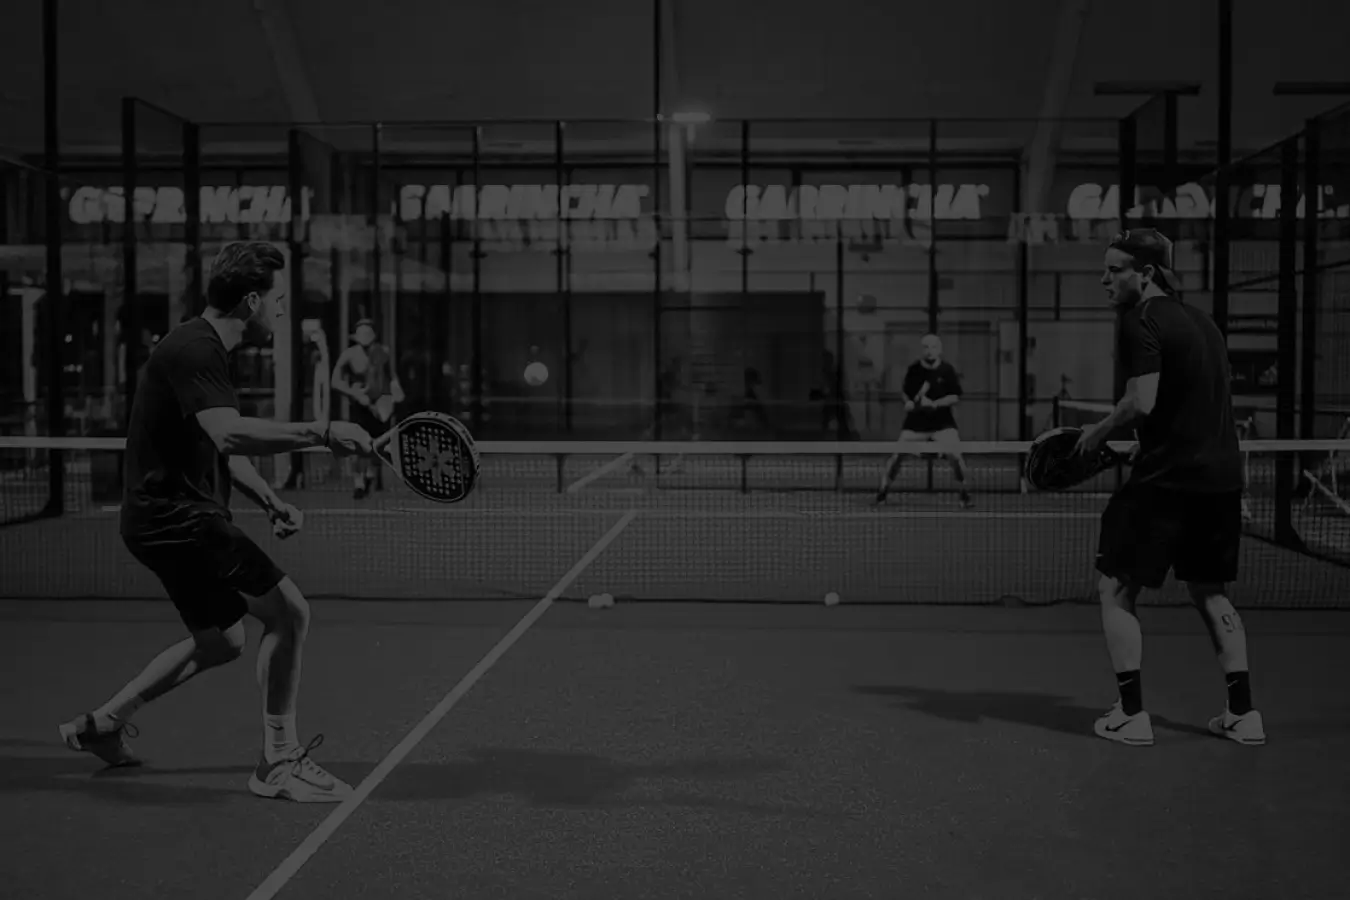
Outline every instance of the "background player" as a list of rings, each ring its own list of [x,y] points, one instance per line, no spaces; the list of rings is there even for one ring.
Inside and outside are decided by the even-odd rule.
[[[1107,247],[1102,283],[1119,319],[1116,359],[1120,399],[1113,413],[1082,437],[1079,449],[1094,452],[1118,427],[1137,426],[1139,443],[1128,482],[1114,494],[1102,516],[1097,562],[1103,628],[1121,699],[1094,726],[1100,737],[1131,745],[1148,745],[1154,742],[1150,718],[1143,709],[1140,676],[1142,637],[1134,606],[1143,588],[1160,589],[1170,570],[1184,583],[1204,620],[1228,683],[1228,709],[1209,723],[1212,732],[1245,744],[1265,743],[1262,718],[1252,705],[1243,622],[1226,595],[1226,584],[1236,579],[1242,526],[1243,465],[1232,401],[1226,340],[1209,315],[1181,302],[1172,263],[1172,242],[1152,228],[1127,230]]]
[[[966,467],[960,449],[960,438],[953,410],[962,395],[960,379],[954,367],[944,360],[941,340],[936,334],[928,333],[921,340],[922,356],[908,367],[902,387],[907,413],[900,438],[901,442],[935,441],[950,461],[959,486],[961,506],[968,508],[974,505],[966,487]],[[891,485],[903,466],[903,454],[897,453],[891,457],[875,500],[878,505],[885,502]]]
[[[230,374],[228,354],[243,344],[269,343],[288,280],[278,274],[286,263],[279,249],[265,242],[226,244],[210,267],[205,314],[178,326],[154,347],[138,378],[128,429],[120,526],[123,541],[134,557],[158,576],[191,636],[161,652],[144,670],[104,705],[59,728],[69,748],[89,751],[113,767],[139,764],[123,737],[138,709],[209,669],[239,658],[247,638],[242,620],[247,612],[263,622],[256,672],[264,696],[263,755],[248,784],[255,794],[307,802],[339,802],[351,789],[317,765],[308,754],[322,736],[303,747],[297,737],[295,710],[310,607],[298,588],[231,519],[231,481],[269,513],[272,522],[293,533],[299,526],[299,511],[279,499],[246,458],[326,445],[338,454],[371,453],[371,438],[361,427],[342,422],[287,423],[241,416]]]
[[[353,336],[355,343],[344,350],[334,365],[331,388],[351,398],[355,405],[352,411],[352,421],[373,436],[388,430],[396,405],[404,401],[404,393],[394,370],[392,355],[385,345],[378,342],[373,319],[363,317],[357,323]],[[372,457],[356,461],[354,496],[358,499],[366,496],[380,473],[380,463]]]

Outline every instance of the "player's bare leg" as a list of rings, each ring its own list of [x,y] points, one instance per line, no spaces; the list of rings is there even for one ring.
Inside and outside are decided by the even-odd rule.
[[[953,430],[941,433],[936,439],[941,443],[945,455],[949,461],[955,479],[958,485],[960,503],[963,508],[971,508],[974,504],[968,489],[968,468],[963,455],[960,450],[960,434]]]
[[[1188,591],[1205,624],[1225,678],[1228,694],[1227,706],[1223,714],[1212,719],[1209,724],[1210,732],[1245,745],[1262,745],[1266,739],[1261,713],[1254,708],[1251,695],[1246,636],[1241,618],[1226,595],[1224,586],[1219,584],[1188,583]]]
[[[1099,595],[1103,632],[1118,686],[1119,701],[1095,723],[1095,733],[1106,739],[1133,746],[1150,746],[1154,740],[1150,717],[1143,708],[1140,675],[1142,659],[1142,633],[1136,613],[1136,603],[1142,589],[1139,585],[1104,575],[1099,582]]]
[[[238,623],[226,630],[210,629],[196,633],[162,651],[137,675],[99,708],[62,725],[59,732],[70,749],[90,752],[111,766],[128,766],[141,764],[124,738],[138,735],[131,719],[143,706],[165,695],[203,672],[240,658],[246,639],[243,623]]]
[[[300,802],[340,802],[352,793],[349,786],[326,771],[310,758],[309,753],[323,742],[321,734],[305,746],[300,743],[296,724],[296,707],[302,667],[303,651],[310,620],[309,604],[294,583],[288,577],[264,597],[249,598],[249,611],[264,624],[258,653],[257,678],[263,694],[263,720],[264,742],[262,759],[250,779],[249,787],[258,796],[288,799]]]
[[[882,476],[878,491],[873,500],[875,505],[880,505],[886,502],[892,484],[899,475],[904,465],[904,454],[899,451],[890,456]],[[921,435],[915,432],[903,430],[898,443],[910,443],[929,439],[927,435]]]

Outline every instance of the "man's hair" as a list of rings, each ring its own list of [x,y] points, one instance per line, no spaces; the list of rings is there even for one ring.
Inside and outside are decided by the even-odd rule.
[[[280,249],[269,242],[243,241],[225,245],[212,262],[207,281],[206,294],[207,306],[221,312],[230,313],[251,293],[265,294],[273,288],[275,273],[285,268],[285,258]]]

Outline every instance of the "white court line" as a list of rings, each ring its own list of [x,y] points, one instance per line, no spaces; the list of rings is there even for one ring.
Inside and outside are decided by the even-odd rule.
[[[567,487],[567,493],[574,494],[578,492],[587,485],[610,473],[633,458],[634,454],[630,452],[621,455],[610,462],[598,467]]]
[[[247,900],[271,900],[367,798],[373,791],[477,682],[549,608],[557,597],[611,544],[636,516],[636,510],[631,510],[604,535],[512,629],[405,737],[328,817],[248,896]]]

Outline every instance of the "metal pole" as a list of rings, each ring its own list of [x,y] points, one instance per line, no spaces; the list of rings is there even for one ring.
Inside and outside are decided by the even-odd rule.
[[[389,337],[389,329],[385,327],[382,281],[382,256],[380,244],[381,182],[382,175],[381,154],[381,125],[377,123],[372,126],[371,140],[372,165],[371,170],[371,182],[369,187],[370,205],[370,220],[376,235],[372,250],[371,318],[375,321],[382,340],[387,341]]]
[[[1279,247],[1277,370],[1280,374],[1277,386],[1277,439],[1293,439],[1295,427],[1295,402],[1296,398],[1294,374],[1297,367],[1297,308],[1298,304],[1297,255],[1297,205],[1299,148],[1297,136],[1285,141],[1281,149],[1281,197]],[[1293,535],[1292,516],[1292,489],[1295,461],[1291,453],[1282,453],[1276,457],[1276,512],[1275,531],[1278,542],[1286,542]]]
[[[123,225],[123,304],[124,382],[125,386],[124,409],[125,422],[129,425],[131,409],[135,395],[140,345],[141,322],[138,294],[138,274],[135,202],[138,178],[138,150],[135,101],[129,97],[123,99],[121,112],[124,208]]]
[[[1029,343],[1029,242],[1023,238],[1018,244],[1017,277],[1018,281],[1017,294],[1018,349],[1017,396],[1017,440],[1022,441],[1029,440],[1028,417],[1029,391],[1028,379],[1029,365],[1028,355]],[[1014,196],[1021,196],[1022,186],[1021,169],[1014,169]]]
[[[304,262],[305,250],[302,241],[302,202],[305,180],[301,134],[300,129],[292,128],[288,134],[288,189],[291,200],[291,212],[287,235],[290,258],[289,337],[288,341],[290,394],[288,417],[291,422],[303,421],[303,386],[302,361],[304,357],[300,305],[304,289]],[[295,486],[303,470],[303,453],[292,452],[289,459],[288,486]]]
[[[483,255],[479,223],[479,205],[481,198],[481,149],[482,131],[481,126],[474,126],[472,138],[472,165],[474,200],[472,207],[472,302],[471,313],[472,371],[471,375],[473,420],[477,429],[484,430],[485,405],[483,398],[484,384],[483,375],[481,261]]]
[[[652,0],[653,67],[652,82],[653,90],[652,107],[653,139],[652,152],[653,182],[652,186],[655,241],[652,253],[653,263],[653,295],[652,306],[653,328],[653,400],[651,432],[655,440],[661,439],[661,416],[665,405],[661,396],[662,366],[662,292],[663,238],[664,226],[662,200],[662,169],[661,165],[662,135],[663,90],[661,73],[663,64],[661,23],[662,17],[661,0]]]
[[[936,196],[938,188],[938,124],[936,118],[929,121],[929,174],[930,186],[929,219],[930,234],[928,250],[928,309],[929,331],[937,333],[939,325],[939,303],[937,249],[938,232],[936,214]]]
[[[1318,269],[1319,255],[1319,223],[1321,194],[1319,157],[1320,153],[1320,120],[1314,119],[1307,123],[1304,140],[1305,161],[1303,193],[1305,210],[1303,231],[1302,326],[1302,341],[1300,365],[1301,404],[1300,438],[1308,440],[1316,437],[1317,392],[1316,384],[1317,362],[1317,336],[1320,282]]]
[[[742,244],[740,249],[741,265],[741,294],[749,294],[749,271],[748,262],[751,252],[749,247],[747,223],[748,203],[748,193],[750,181],[750,119],[745,119],[741,121],[740,138],[740,159],[742,194]]]
[[[185,121],[182,128],[184,175],[185,236],[189,285],[188,308],[191,315],[200,315],[204,308],[203,269],[201,238],[201,186],[200,163],[200,130],[197,124]],[[169,323],[170,329],[177,323]]]
[[[1232,155],[1233,59],[1233,0],[1219,0],[1219,29],[1218,153],[1218,162],[1215,191],[1213,313],[1214,321],[1222,333],[1228,334],[1228,293],[1230,260],[1229,223],[1231,199],[1229,195],[1229,167]]]
[[[58,0],[44,0],[42,33],[43,49],[44,150],[46,171],[44,181],[46,275],[47,371],[48,388],[47,403],[48,433],[55,438],[65,437],[64,404],[64,370],[66,318],[64,298],[65,292],[62,264],[62,210],[60,176],[62,169],[59,128],[59,15]],[[49,459],[49,494],[46,514],[59,516],[64,510],[64,453],[52,449]]]
[[[835,263],[836,267],[835,304],[836,323],[834,389],[833,402],[835,406],[836,431],[838,440],[842,441],[848,439],[847,420],[845,414],[844,380],[845,376],[844,354],[846,343],[844,339],[845,320],[844,316],[845,288],[845,251],[842,228],[837,226]]]
[[[564,195],[566,179],[564,141],[565,124],[560,120],[555,123],[555,179],[557,187],[557,208],[558,222],[555,251],[557,288],[562,304],[562,315],[563,339],[562,343],[563,383],[559,398],[563,408],[563,424],[565,432],[570,434],[573,429],[572,303],[568,265],[570,249],[567,245],[567,228],[564,212],[565,200]]]

